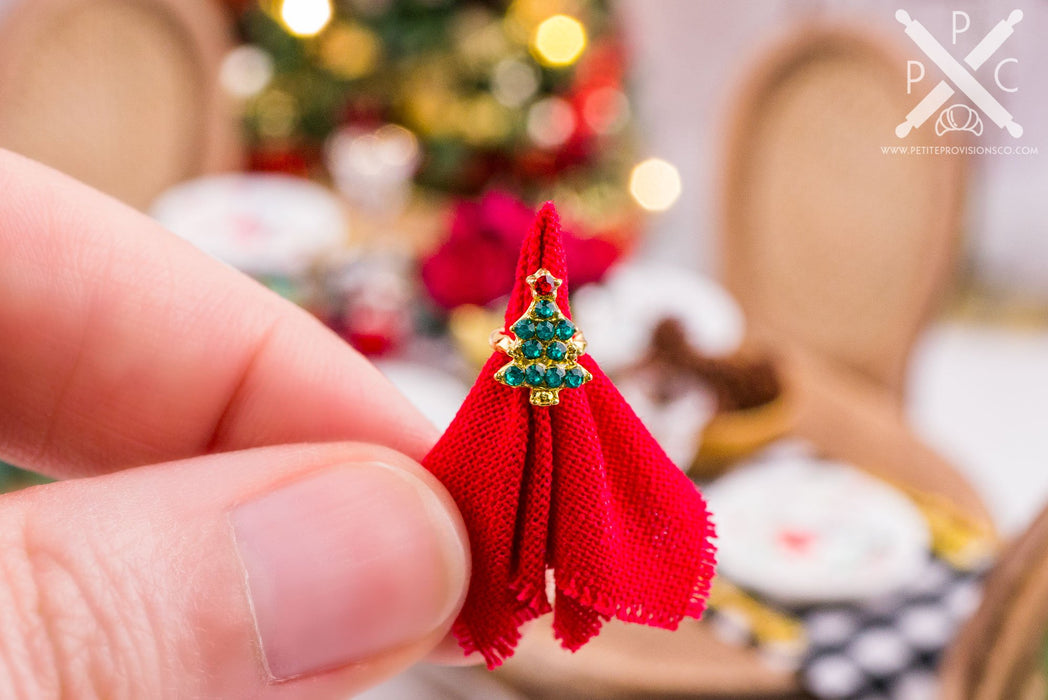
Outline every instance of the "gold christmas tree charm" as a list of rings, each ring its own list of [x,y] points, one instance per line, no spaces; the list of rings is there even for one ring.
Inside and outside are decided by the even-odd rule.
[[[586,342],[581,332],[561,312],[556,302],[557,290],[562,282],[542,267],[525,279],[532,291],[533,299],[525,314],[510,327],[511,336],[498,329],[491,336],[492,347],[510,356],[511,360],[496,372],[495,379],[506,386],[530,388],[530,403],[539,406],[553,406],[559,403],[559,392],[566,388],[579,388],[593,376],[576,361],[585,352]]]

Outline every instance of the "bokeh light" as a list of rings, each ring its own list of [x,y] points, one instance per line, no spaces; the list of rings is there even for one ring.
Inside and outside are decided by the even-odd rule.
[[[512,126],[512,114],[491,95],[481,94],[463,101],[457,115],[458,119],[458,130],[462,138],[468,143],[480,146],[497,144],[506,138]]]
[[[494,96],[500,103],[508,107],[519,107],[532,97],[539,88],[540,81],[536,66],[518,58],[507,58],[498,62],[494,68],[491,80],[491,89]]]
[[[531,140],[537,145],[544,148],[555,148],[565,143],[575,131],[577,123],[574,111],[569,103],[562,99],[555,97],[550,97],[537,102],[529,109],[527,119],[527,133]]]
[[[272,80],[274,69],[273,59],[267,52],[253,45],[243,45],[233,49],[224,57],[220,69],[219,80],[226,92],[237,98],[250,98],[261,92]]]
[[[298,124],[299,114],[298,103],[293,96],[281,90],[270,89],[261,95],[254,105],[254,109],[259,131],[262,135],[271,138],[285,138],[293,133]]]
[[[399,125],[390,123],[379,128],[374,134],[381,147],[381,157],[389,166],[412,171],[416,167],[420,154],[418,139],[411,131]]]
[[[628,97],[619,89],[612,87],[597,89],[584,100],[583,115],[588,126],[596,132],[602,134],[613,134],[622,130],[630,119],[630,109]]]
[[[587,42],[586,31],[581,22],[573,17],[561,13],[550,17],[540,23],[535,31],[531,44],[532,52],[542,64],[552,67],[565,67],[574,63],[585,49]]]
[[[325,32],[320,44],[320,56],[324,66],[341,78],[351,80],[366,76],[374,70],[382,54],[382,45],[376,34],[363,25],[352,23],[336,23]]]
[[[399,125],[390,123],[372,131],[351,127],[338,130],[329,137],[326,147],[329,167],[336,173],[343,174],[351,170],[358,174],[376,175],[383,180],[403,180],[414,172],[420,156],[420,148],[416,136],[409,130]]]
[[[333,15],[333,8],[331,0],[283,0],[280,10],[280,17],[289,32],[300,37],[310,37],[319,34],[328,24],[331,20]]]
[[[679,198],[682,188],[680,176],[676,167],[667,161],[657,158],[651,158],[637,164],[632,170],[629,183],[630,193],[641,207],[649,211],[664,211],[670,208]]]

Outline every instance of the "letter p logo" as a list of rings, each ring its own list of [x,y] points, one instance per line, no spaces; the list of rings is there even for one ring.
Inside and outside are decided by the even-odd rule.
[[[925,76],[925,69],[924,65],[921,61],[913,60],[907,60],[907,94],[911,94],[913,85],[921,81]]]

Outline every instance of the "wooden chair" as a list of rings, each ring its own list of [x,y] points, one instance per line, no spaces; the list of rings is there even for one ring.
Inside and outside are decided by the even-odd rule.
[[[723,185],[724,216],[722,231],[724,280],[746,311],[752,342],[773,350],[783,374],[794,435],[808,439],[830,457],[853,463],[904,487],[938,497],[987,527],[990,520],[981,499],[954,469],[913,435],[901,416],[901,386],[910,346],[949,280],[962,203],[963,162],[950,158],[882,156],[879,146],[898,143],[893,130],[913,106],[905,91],[904,59],[877,38],[852,30],[805,25],[767,54],[747,82],[736,105],[728,136]],[[546,621],[539,620],[502,674],[535,697],[659,697],[782,698],[803,696],[793,674],[767,666],[753,650],[722,643],[705,623],[685,623],[674,633],[615,623],[574,656],[558,648]],[[929,144],[929,125],[911,135],[906,144]]]
[[[985,585],[983,599],[976,613],[963,629],[947,654],[941,673],[941,697],[945,700],[1042,700],[1048,696],[1048,670],[1045,666],[1045,645],[1048,638],[1048,509],[1044,509],[1023,535],[1013,542],[997,563]]]
[[[878,383],[899,400],[912,342],[945,291],[959,237],[965,163],[959,156],[887,155],[880,147],[943,145],[930,122],[900,141],[893,131],[919,97],[906,95],[905,61],[893,49],[872,37],[852,30],[808,27],[772,51],[746,82],[730,124],[722,185],[723,203],[722,267],[724,280],[746,312],[753,334],[769,342],[800,348]]]
[[[169,185],[205,172],[236,168],[241,161],[237,121],[218,85],[220,59],[233,44],[229,18],[214,0],[0,0],[0,146],[42,161],[140,208]]]

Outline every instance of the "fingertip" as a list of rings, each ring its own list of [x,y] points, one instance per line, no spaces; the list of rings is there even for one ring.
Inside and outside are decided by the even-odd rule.
[[[62,563],[61,576],[48,578],[39,594],[66,602],[38,610],[29,598],[10,608],[28,616],[62,615],[63,634],[54,642],[69,653],[78,640],[99,636],[131,640],[126,646],[90,645],[90,664],[124,671],[92,679],[109,696],[152,697],[160,686],[185,697],[346,697],[411,666],[443,643],[465,597],[469,578],[468,542],[460,515],[444,488],[416,461],[382,446],[359,443],[283,446],[216,455],[52,484],[2,499],[0,514],[33,525],[14,539]],[[64,591],[77,590],[90,605],[75,606]],[[78,682],[77,669],[54,669]],[[0,563],[22,560],[4,550]],[[0,580],[0,599],[12,582]],[[13,632],[0,621],[0,634]]]
[[[245,569],[253,614],[270,675],[276,680],[289,679],[368,660],[445,627],[461,605],[466,584],[468,556],[459,536],[459,519],[432,487],[412,472],[379,461],[331,466],[236,506],[230,516],[240,557]]]

